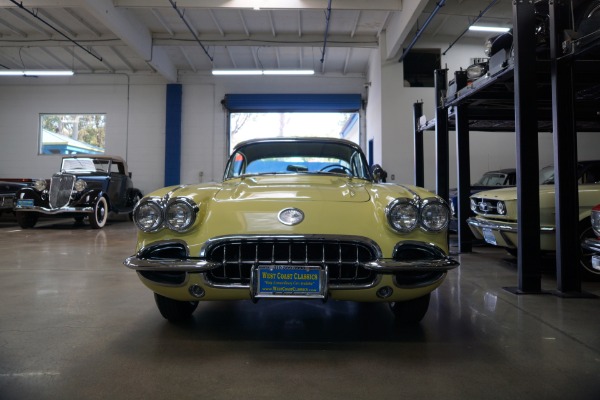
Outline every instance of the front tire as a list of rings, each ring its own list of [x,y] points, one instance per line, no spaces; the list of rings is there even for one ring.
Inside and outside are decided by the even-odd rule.
[[[170,322],[177,323],[189,319],[192,314],[198,306],[198,302],[186,301],[180,301],[168,298],[154,292],[155,302],[162,316]]]
[[[431,294],[429,292],[427,295],[411,300],[400,302],[393,302],[389,303],[391,311],[395,314],[396,321],[402,324],[409,325],[418,324],[423,318],[427,312],[429,306]]]
[[[94,206],[94,210],[89,216],[89,220],[90,224],[93,229],[99,229],[103,227],[106,223],[108,215],[108,204],[105,197],[101,196],[97,200]]]
[[[19,225],[22,229],[26,229],[33,228],[36,224],[38,220],[39,216],[37,212],[23,212],[17,211],[16,214],[16,218]]]

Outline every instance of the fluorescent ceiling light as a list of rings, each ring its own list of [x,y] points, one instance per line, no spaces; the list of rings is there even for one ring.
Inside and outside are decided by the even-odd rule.
[[[212,70],[212,75],[314,75],[314,70],[284,70],[286,69],[278,70],[263,70],[255,69],[253,70]]]
[[[473,31],[492,32],[503,32],[501,33],[507,32],[511,29],[510,28],[500,27],[495,27],[477,26],[473,25],[469,27],[469,30]]]
[[[0,76],[70,76],[74,75],[74,71],[64,70],[0,70]]]

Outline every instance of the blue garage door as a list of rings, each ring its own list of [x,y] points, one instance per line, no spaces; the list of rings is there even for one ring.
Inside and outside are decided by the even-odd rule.
[[[361,94],[227,94],[222,103],[230,112],[356,112],[360,110],[361,106]]]

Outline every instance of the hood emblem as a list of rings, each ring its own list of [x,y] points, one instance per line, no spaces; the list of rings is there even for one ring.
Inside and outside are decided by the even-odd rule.
[[[285,208],[279,212],[278,217],[279,222],[285,225],[291,226],[296,225],[303,221],[304,217],[304,213],[300,209],[294,208]]]

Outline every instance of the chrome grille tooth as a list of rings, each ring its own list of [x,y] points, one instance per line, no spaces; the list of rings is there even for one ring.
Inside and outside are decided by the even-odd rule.
[[[73,189],[74,184],[75,180],[75,176],[68,174],[56,174],[51,179],[49,193],[49,203],[52,208],[60,208],[65,206],[69,203]]]

